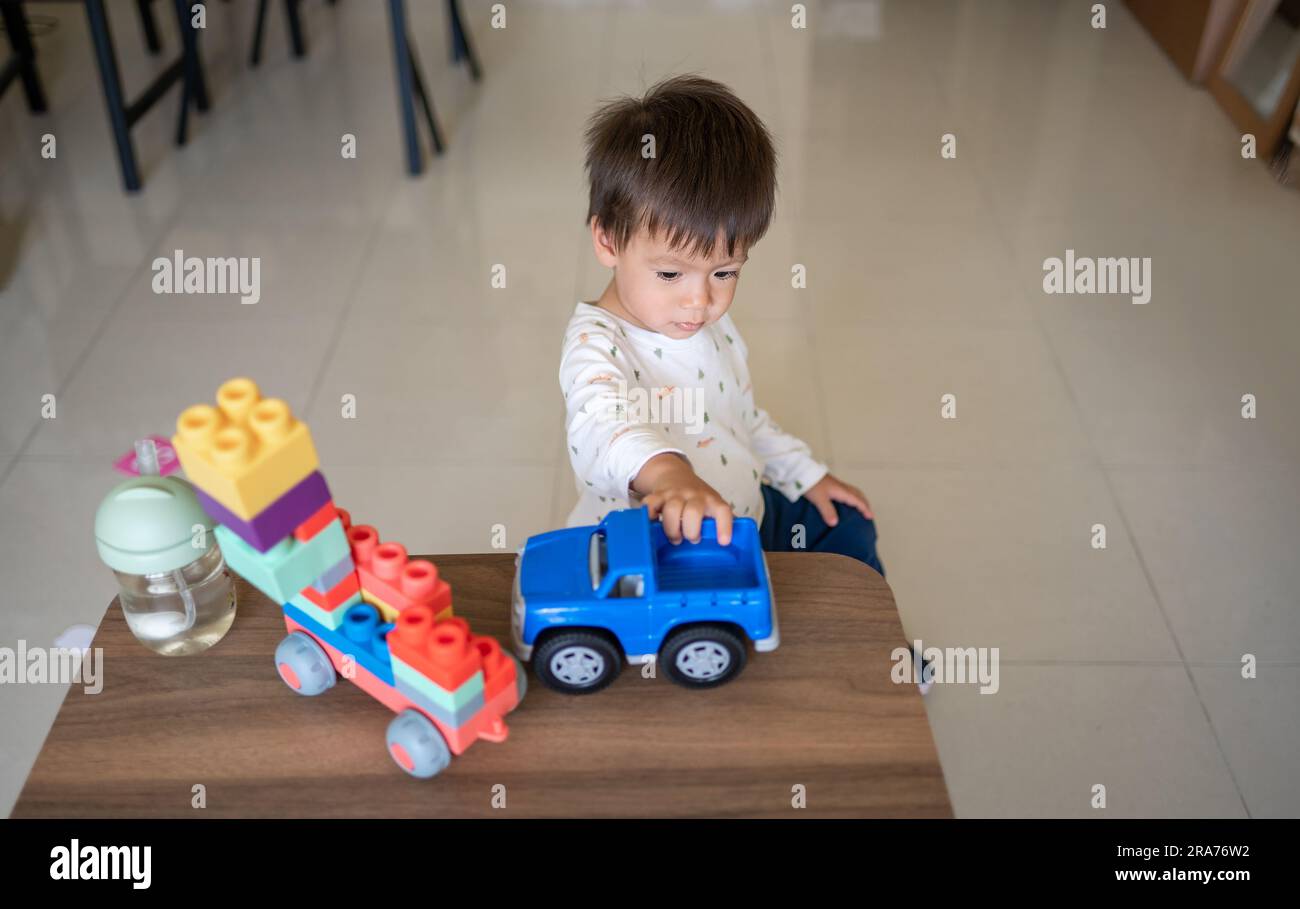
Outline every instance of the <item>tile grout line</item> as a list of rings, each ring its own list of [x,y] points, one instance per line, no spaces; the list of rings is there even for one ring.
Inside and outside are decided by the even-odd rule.
[[[1109,472],[1103,468],[1101,472],[1107,491],[1114,502],[1122,525],[1129,538],[1140,567],[1165,622],[1178,653],[1183,662],[1185,672],[1200,705],[1204,716],[1242,805],[1248,817],[1252,815],[1225,749],[1195,678],[1192,668],[1174,631],[1166,609],[1125,511],[1120,503]]]
[[[1219,661],[1147,660],[1092,660],[1038,659],[999,659],[999,665],[1032,666],[1060,666],[1064,667],[1083,666],[1165,666],[1172,667],[1188,665],[1200,668],[1220,668],[1227,667],[1238,668],[1241,663],[1228,661]],[[1284,660],[1257,660],[1257,665],[1266,665],[1276,667],[1300,667],[1300,660]]]
[[[778,127],[778,136],[789,136],[789,128],[781,102],[781,95],[775,74],[777,65],[768,25],[768,12],[760,5],[754,8],[753,21],[756,27],[757,41],[762,58],[766,64],[763,68],[767,89]],[[821,369],[812,369],[811,374],[816,411],[823,431],[824,457],[820,460],[829,465],[836,465],[829,416],[826,405],[825,389]],[[795,320],[799,323],[810,354],[815,356],[818,348],[815,327],[815,316],[808,311],[813,304],[804,307],[804,312]],[[796,235],[791,231],[791,247],[786,251],[790,260],[794,258]]]
[[[601,45],[605,52],[601,57],[597,72],[597,85],[607,85],[613,61],[612,40],[615,29],[616,8],[612,5],[605,8],[603,25],[604,33]],[[566,468],[570,466],[568,458],[567,419],[566,413],[564,437],[561,441],[560,455],[553,465],[550,488],[548,494],[547,523],[551,523],[555,519],[557,500],[557,486]],[[576,305],[582,293],[582,283],[588,253],[589,225],[583,225],[588,232],[584,236],[584,241],[578,244],[570,306]],[[586,189],[586,179],[581,183]]]
[[[1061,468],[1075,466],[1093,466],[1101,470],[1136,471],[1175,471],[1189,473],[1219,472],[1248,466],[1253,468],[1274,469],[1300,467],[1300,462],[1221,463],[1190,464],[1184,463],[1129,463],[1106,461],[1097,464],[1090,460],[1045,460],[1011,459],[944,461],[940,460],[914,461],[883,459],[855,459],[847,459],[843,466],[861,468],[933,470],[965,470],[972,469],[1012,471],[1028,468]]]
[[[1226,771],[1247,817],[1253,816],[1201,692],[1173,626],[1162,598],[1125,510],[1121,504],[1110,473],[1102,462],[1093,431],[1085,418],[1074,388],[1065,371],[1056,348],[1043,322],[1038,309],[1031,299],[1029,308],[1034,315],[1034,323],[1055,368],[1080,426],[1084,429],[1092,455],[1091,463],[1100,473],[1107,493],[1133,548],[1135,557],[1191,686]],[[1007,231],[996,214],[996,207],[981,171],[975,166],[972,171],[975,182],[993,217],[995,231],[1011,263],[1015,262],[1015,251]],[[1016,293],[1024,294],[1023,289],[1015,289]]]
[[[365,241],[364,251],[358,261],[355,275],[350,282],[344,305],[337,316],[333,330],[324,350],[303,409],[302,414],[311,414],[324,383],[328,368],[340,344],[349,315],[352,311],[368,266],[376,249],[379,236],[383,229],[384,215],[380,214],[375,217]],[[384,209],[385,213],[398,189],[393,187],[389,192]]]
[[[604,8],[601,46],[604,50],[597,69],[597,85],[607,85],[615,55],[610,49],[614,44],[614,18],[617,10],[612,6]],[[555,521],[556,490],[565,468],[569,466],[568,453],[568,421],[565,415],[564,439],[560,441],[560,454],[551,467],[551,487],[547,492],[546,522]],[[582,277],[586,271],[586,257],[589,253],[586,243],[590,242],[590,224],[585,224],[584,242],[578,243],[577,254],[573,268],[573,291],[570,306],[575,306],[582,295]],[[586,190],[586,178],[581,184]]]
[[[110,306],[67,374],[55,389],[56,400],[64,395],[66,389],[77,377],[130,292],[137,277],[148,271],[152,271],[152,258],[146,255],[136,269],[129,271],[122,288]],[[26,451],[38,433],[44,421],[37,419],[5,468],[0,473],[0,488],[2,488],[19,463],[23,461]],[[147,246],[154,247],[173,230],[186,206],[182,203],[155,235]]]
[[[607,85],[612,62],[612,50],[608,50],[612,45],[612,37],[614,30],[615,9],[612,5],[605,8],[604,34],[601,46],[609,51],[602,56],[598,71],[597,85]],[[585,268],[587,249],[586,244],[579,244],[576,262],[572,298],[575,305],[582,290],[582,280]],[[586,188],[586,179],[581,183]],[[590,225],[584,225],[588,230]]]

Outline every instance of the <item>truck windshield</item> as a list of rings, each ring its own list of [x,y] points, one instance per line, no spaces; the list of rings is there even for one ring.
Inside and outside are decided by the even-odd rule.
[[[589,547],[589,564],[593,590],[598,589],[608,569],[608,559],[606,539],[603,532],[598,531],[591,536]]]

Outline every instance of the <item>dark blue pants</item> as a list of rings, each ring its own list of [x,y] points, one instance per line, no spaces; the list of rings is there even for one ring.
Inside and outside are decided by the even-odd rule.
[[[884,570],[876,550],[877,535],[874,521],[865,518],[857,509],[835,502],[839,521],[835,527],[828,527],[816,507],[803,496],[793,503],[771,486],[764,484],[762,490],[765,501],[765,512],[760,529],[760,539],[764,550],[775,552],[800,551],[830,552],[845,555],[865,563],[884,576]],[[793,545],[795,525],[804,526],[803,542],[804,550],[796,550]]]

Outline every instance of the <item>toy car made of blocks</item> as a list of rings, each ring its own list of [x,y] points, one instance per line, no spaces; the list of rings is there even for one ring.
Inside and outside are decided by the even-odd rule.
[[[215,406],[197,403],[179,416],[173,444],[205,510],[218,524],[215,531],[229,567],[282,607],[288,634],[277,647],[275,661],[282,680],[301,695],[318,695],[334,686],[340,674],[396,713],[387,730],[388,751],[401,768],[415,777],[435,776],[476,740],[504,741],[509,733],[503,717],[518,706],[526,691],[525,669],[491,637],[474,635],[465,620],[452,617],[451,589],[430,561],[409,558],[400,543],[381,543],[373,526],[352,527],[347,511],[336,508],[319,467],[311,435],[282,399],[264,399],[255,381],[240,376],[220,385]]]

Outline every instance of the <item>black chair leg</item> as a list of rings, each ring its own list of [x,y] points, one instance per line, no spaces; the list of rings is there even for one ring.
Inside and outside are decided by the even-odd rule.
[[[257,67],[260,63],[263,43],[265,22],[269,0],[259,0],[257,9],[255,29],[252,48],[250,56],[250,66]]]
[[[408,51],[415,88],[423,109],[428,127],[430,131],[435,154],[442,155],[445,150],[444,144],[434,111],[432,100],[426,89],[421,70],[414,46],[408,41]]]
[[[479,81],[481,77],[481,69],[476,55],[469,40],[468,35],[464,27],[459,7],[459,0],[446,0],[450,18],[451,56],[453,64],[462,59],[467,59],[473,81]]]
[[[392,32],[397,85],[408,171],[412,176],[420,174],[422,169],[422,158],[414,111],[412,60],[407,35],[404,0],[389,0],[390,21]]]
[[[147,47],[150,53],[155,55],[160,52],[162,46],[153,12],[152,5],[153,0],[137,0],[137,8]]]
[[[112,42],[103,0],[85,0],[91,38],[94,46],[111,127],[114,137],[124,184],[128,192],[137,192],[141,186],[136,158],[131,139],[120,75]]]
[[[292,49],[293,57],[302,58],[306,53],[306,48],[299,7],[300,0],[285,0],[285,7]]]
[[[210,103],[198,45],[198,33],[191,23],[188,0],[175,0],[175,4],[182,41],[185,76],[185,89],[191,96],[200,112],[205,112],[209,109]]]
[[[22,81],[27,104],[30,111],[36,113],[44,113],[48,108],[42,84],[35,66],[35,50],[30,37],[22,7],[18,5],[0,3],[0,11],[14,56],[12,64]],[[0,93],[8,83],[8,79],[0,86]],[[8,76],[13,77],[12,69]]]

